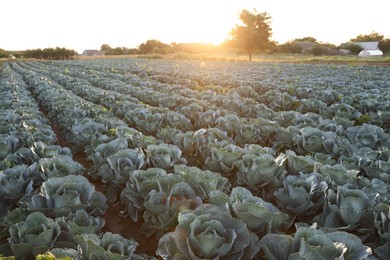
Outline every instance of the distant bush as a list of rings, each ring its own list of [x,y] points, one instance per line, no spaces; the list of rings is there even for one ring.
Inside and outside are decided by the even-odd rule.
[[[379,42],[379,46],[378,46],[381,51],[385,53],[389,53],[390,51],[390,38],[387,38]]]
[[[343,45],[342,44],[341,48],[349,50],[352,54],[358,54],[364,49],[359,45],[351,43]]]
[[[313,45],[310,51],[312,55],[317,56],[319,56],[324,55],[326,50],[325,49],[322,45],[318,44],[314,44],[316,45]]]
[[[106,55],[132,55],[139,54],[139,50],[135,48],[131,48],[121,47],[112,48],[108,45],[105,44],[104,46],[103,44],[101,50],[105,52],[103,53]]]
[[[281,53],[288,53],[297,54],[302,53],[303,47],[293,42],[288,42],[284,44],[278,46],[278,52]]]
[[[44,59],[49,60],[58,60],[71,59],[73,55],[74,56],[78,53],[76,51],[63,48],[56,47],[55,49],[53,48],[38,49],[30,50],[25,51],[23,56],[26,58]]]
[[[168,54],[173,52],[172,46],[169,45],[161,42],[157,40],[149,40],[145,43],[142,43],[138,48],[141,54]]]
[[[0,58],[8,58],[9,57],[9,53],[7,51],[0,49]]]

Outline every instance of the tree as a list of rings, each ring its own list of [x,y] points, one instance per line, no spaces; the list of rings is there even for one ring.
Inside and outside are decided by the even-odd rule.
[[[385,53],[386,53],[390,52],[390,38],[387,38],[379,42],[379,46],[378,46],[381,51]]]
[[[277,46],[277,48],[278,52],[283,53],[287,53],[298,54],[302,53],[303,49],[302,46],[298,45],[297,43],[293,41],[290,41],[283,44]]]
[[[147,42],[146,43],[142,43],[139,47],[139,51],[143,54],[167,54],[172,52],[172,46],[169,45],[157,40],[147,40]]]
[[[245,50],[249,56],[249,61],[253,60],[252,59],[252,54],[257,50],[265,50],[268,46],[270,42],[270,38],[272,34],[272,29],[270,25],[270,20],[271,18],[266,12],[262,13],[258,13],[254,8],[253,13],[243,9],[240,14],[240,19],[243,23],[243,25],[237,25],[230,33],[233,39],[233,44]]]
[[[7,51],[0,49],[0,58],[8,58],[9,57],[9,53]]]
[[[317,43],[318,44],[313,45],[310,51],[312,55],[317,56],[319,56],[324,55],[325,51],[325,49],[322,45]]]
[[[107,52],[112,50],[111,46],[108,44],[102,44],[100,48],[102,51],[107,51]]]
[[[340,48],[345,49],[350,51],[350,53],[355,54],[356,54],[356,55],[360,53],[363,49],[360,45],[352,43],[346,43],[348,44],[344,44],[340,45]]]
[[[24,52],[24,57],[27,58],[46,59],[50,60],[54,60],[71,59],[73,55],[77,55],[77,52],[73,50],[62,48],[56,47],[55,49],[53,48],[46,48],[42,50],[43,49],[28,50]]]
[[[361,34],[356,37],[351,39],[350,42],[361,42],[376,41],[380,41],[384,40],[384,36],[383,35],[376,32],[372,32],[369,34]]]
[[[293,42],[310,42],[317,43],[317,39],[316,39],[313,37],[304,37],[302,38],[298,38],[293,40]]]

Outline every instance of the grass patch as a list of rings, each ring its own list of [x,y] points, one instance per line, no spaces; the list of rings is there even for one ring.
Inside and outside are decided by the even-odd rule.
[[[386,65],[390,65],[390,56],[377,57],[365,58],[360,58],[356,56],[340,56],[342,55],[334,56],[322,56],[302,55],[296,54],[298,55],[288,55],[276,54],[274,55],[259,55],[255,56],[254,61],[273,62],[280,62],[303,63],[325,63],[348,64],[355,64],[359,65],[360,64],[364,65],[365,64],[370,65],[368,64],[376,65],[381,64]]]
[[[264,62],[287,63],[313,63],[336,64],[359,65],[383,65],[390,66],[390,55],[386,55],[382,57],[360,58],[356,56],[352,56],[348,55],[344,56],[339,55],[337,56],[319,56],[296,54],[259,54],[257,55],[253,55],[252,60],[254,62]],[[103,59],[126,58],[155,59],[180,60],[189,60],[212,61],[244,62],[248,62],[248,56],[244,54],[215,54],[203,53],[199,54],[179,53],[175,53],[173,54],[154,54],[132,55],[103,56],[93,57],[78,56],[73,59]]]
[[[326,63],[366,65],[390,65],[390,56],[386,55],[382,57],[360,58],[356,56],[318,56],[295,54],[289,54],[291,55],[283,54],[273,54],[271,55],[255,55],[251,58],[253,62],[266,62],[309,63]],[[216,61],[223,61],[244,62],[248,61],[248,56],[241,54],[191,54],[175,53],[177,54],[159,55],[158,59],[188,60]],[[137,57],[141,58],[145,58],[145,54]],[[149,58],[153,58],[152,54]]]

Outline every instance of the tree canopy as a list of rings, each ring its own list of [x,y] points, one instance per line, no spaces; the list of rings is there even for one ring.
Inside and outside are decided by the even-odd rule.
[[[270,42],[270,38],[272,34],[272,29],[270,23],[271,18],[266,12],[258,13],[255,9],[251,12],[245,9],[240,12],[240,19],[243,23],[243,25],[237,25],[230,33],[233,39],[234,45],[245,50],[249,56],[249,62],[252,58],[252,54],[257,50],[265,50],[269,46]]]
[[[50,60],[54,60],[71,59],[73,55],[77,55],[77,52],[73,50],[69,49],[56,47],[56,48],[35,49],[25,51],[23,55],[25,58],[46,59]]]
[[[142,43],[139,47],[139,51],[143,54],[165,54],[172,53],[172,46],[169,45],[157,40],[147,40],[146,43]]]
[[[9,53],[6,51],[2,49],[0,49],[0,58],[8,58],[9,57]]]
[[[129,55],[138,54],[139,52],[139,50],[135,48],[131,48],[121,47],[112,48],[109,44],[102,44],[100,48],[100,50],[104,52],[104,55]]]
[[[292,41],[294,42],[310,42],[317,43],[317,39],[313,37],[307,36],[309,37],[297,38]]]
[[[383,35],[376,32],[372,32],[369,34],[361,34],[354,38],[350,39],[350,42],[363,42],[376,41],[380,41],[384,40],[384,36]]]

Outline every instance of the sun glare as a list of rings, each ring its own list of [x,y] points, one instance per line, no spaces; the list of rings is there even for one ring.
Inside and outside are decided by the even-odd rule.
[[[238,21],[238,11],[232,7],[228,6],[222,10],[222,6],[223,2],[219,1],[213,1],[206,4],[202,1],[185,7],[187,9],[174,16],[169,17],[170,21],[168,22],[171,26],[172,32],[169,32],[171,38],[176,39],[173,41],[182,42],[195,42],[218,45],[225,41],[228,37],[231,30]]]

